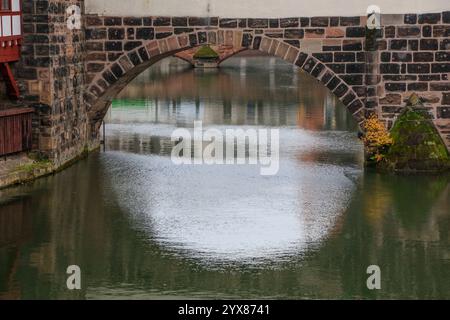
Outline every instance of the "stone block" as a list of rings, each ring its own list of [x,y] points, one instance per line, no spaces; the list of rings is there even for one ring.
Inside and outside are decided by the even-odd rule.
[[[332,27],[324,29],[326,30],[326,38],[343,38],[345,35],[345,29],[343,28],[333,27]]]
[[[329,18],[327,17],[312,17],[310,23],[311,27],[328,27],[329,25]]]
[[[282,28],[296,28],[300,26],[300,23],[298,18],[283,18],[279,20],[279,26]]]
[[[287,39],[302,39],[304,36],[304,30],[302,29],[286,29],[284,32],[284,37]]]
[[[425,14],[420,14],[418,17],[418,23],[421,24],[436,24],[440,22],[441,20],[441,14],[439,13],[429,13]]]

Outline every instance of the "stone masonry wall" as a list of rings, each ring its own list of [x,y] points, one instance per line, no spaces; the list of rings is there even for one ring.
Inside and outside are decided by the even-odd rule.
[[[87,116],[83,96],[83,91],[85,87],[85,61],[84,30],[68,30],[66,23],[68,16],[65,9],[74,3],[84,10],[84,0],[22,0],[24,37],[21,60],[15,67],[17,76],[21,90],[23,100],[35,108],[33,148],[54,161],[56,165],[60,165],[80,154],[87,142]]]
[[[450,147],[450,18],[450,11],[440,13],[435,13],[418,15],[414,14],[384,16],[382,20],[383,25],[383,39],[379,40],[378,45],[379,72],[381,76],[378,84],[377,99],[380,117],[385,120],[390,128],[398,113],[402,111],[405,105],[405,101],[414,91],[422,98],[426,109],[432,114],[435,124],[448,147]]]
[[[450,41],[450,12],[443,13],[382,15],[382,29],[378,32],[377,50],[370,52],[365,51],[366,17],[309,17],[274,19],[244,19],[181,17],[117,17],[90,15],[85,17],[86,29],[87,69],[89,86],[86,95],[91,120],[97,121],[102,118],[113,96],[137,74],[137,70],[148,66],[159,59],[206,43],[233,46],[235,51],[246,49],[258,49],[294,63],[327,86],[349,109],[359,122],[369,113],[377,113],[389,128],[404,106],[404,101],[414,92],[422,97],[448,147],[450,147]]]
[[[366,52],[366,17],[310,17],[267,19],[246,19],[186,17],[119,17],[83,15],[83,27],[79,30],[70,30],[66,24],[68,16],[65,8],[74,3],[84,11],[84,0],[23,0],[23,20],[24,38],[21,61],[14,67],[24,101],[35,107],[34,134],[34,147],[59,165],[79,155],[88,144],[97,142],[99,125],[116,94],[141,72],[158,60],[207,43],[226,47],[234,52],[249,49],[255,49],[278,57],[296,65],[319,81],[338,97],[360,123],[369,113],[376,113],[390,127],[404,106],[404,101],[414,92],[421,96],[445,142],[450,148],[450,12],[422,14],[383,15],[375,52]]]
[[[358,121],[362,121],[364,117],[363,104],[366,94],[364,83],[365,67],[365,55],[363,49],[365,33],[365,18],[357,17],[324,17],[273,19],[231,19],[187,17],[111,17],[91,15],[86,16],[87,66],[88,80],[91,84],[86,93],[90,117],[95,123],[101,119],[115,94],[137,75],[136,69],[140,70],[163,57],[177,53],[206,43],[234,48],[234,52],[246,49],[258,49],[296,64],[311,75],[320,80],[341,99]]]

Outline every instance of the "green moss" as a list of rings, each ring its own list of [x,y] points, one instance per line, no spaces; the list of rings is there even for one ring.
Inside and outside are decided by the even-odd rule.
[[[31,173],[37,170],[46,169],[48,169],[52,167],[52,165],[51,161],[47,160],[38,160],[40,161],[35,161],[32,163],[22,165],[16,168],[16,171]]]
[[[408,106],[404,113],[399,116],[390,133],[394,142],[387,152],[385,159],[380,166],[395,171],[412,172],[438,172],[446,170],[450,168],[450,159],[448,151],[438,132],[426,112],[419,109],[414,109]]]
[[[218,53],[213,50],[209,45],[204,45],[194,54],[194,58],[197,59],[215,59],[219,58],[219,57]]]

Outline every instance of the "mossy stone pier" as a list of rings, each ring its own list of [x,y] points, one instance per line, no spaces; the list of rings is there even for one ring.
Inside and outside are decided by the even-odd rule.
[[[218,53],[208,45],[205,45],[199,48],[193,56],[194,62],[194,66],[197,68],[217,68],[219,63],[220,58]]]
[[[443,141],[431,120],[431,117],[421,102],[416,103],[409,103],[407,107],[396,121],[390,133],[393,141],[386,155],[385,161],[381,165],[382,168],[390,171],[410,173],[434,173],[450,170],[450,158],[449,153]]]

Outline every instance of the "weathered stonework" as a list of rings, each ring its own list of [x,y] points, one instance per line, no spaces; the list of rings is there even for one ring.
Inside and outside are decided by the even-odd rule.
[[[82,30],[69,30],[66,25],[67,17],[66,8],[74,3],[84,11],[84,0],[23,0],[24,43],[22,47],[22,60],[15,67],[24,101],[34,106],[36,111],[34,125],[34,148],[50,158],[55,164],[62,164],[82,153],[86,146],[94,146],[98,141],[98,130],[105,114],[116,94],[141,72],[159,60],[169,56],[187,56],[199,46],[209,43],[220,53],[223,60],[242,50],[256,49],[294,64],[318,80],[339,98],[359,123],[372,113],[377,114],[389,129],[403,108],[407,99],[414,91],[421,97],[446,145],[450,148],[450,12],[426,14],[382,15],[382,26],[375,43],[375,50],[366,50],[366,17],[289,17],[278,19],[248,19],[189,17],[142,17],[83,15]]]
[[[445,98],[450,89],[449,75],[450,71],[450,44],[449,40],[450,30],[449,11],[444,13],[420,14],[408,14],[394,20],[391,25],[384,25],[384,37],[378,41],[381,80],[378,84],[377,93],[379,100],[379,117],[386,121],[386,125],[390,128],[397,117],[405,108],[405,102],[414,91],[425,101],[424,108],[430,113],[435,124],[448,148],[450,147],[450,116],[443,111],[448,103]]]
[[[84,0],[23,0],[23,22],[24,38],[21,60],[15,67],[24,102],[35,107],[33,150],[38,150],[52,161],[57,167],[81,154],[88,142],[87,138],[88,120],[83,95],[85,87],[85,41],[84,30],[69,30],[66,23],[68,16],[66,12],[67,7],[74,4],[84,9]]]
[[[165,18],[151,17],[134,19],[130,25],[128,18],[93,16],[86,16],[86,37],[88,54],[87,67],[89,86],[86,93],[90,119],[93,125],[93,133],[97,130],[114,96],[142,70],[159,60],[167,56],[175,55],[188,61],[192,61],[192,56],[198,46],[208,43],[218,52],[222,61],[243,50],[256,49],[281,58],[302,68],[324,84],[340,98],[359,122],[365,118],[364,105],[366,94],[364,84],[365,66],[365,54],[363,50],[365,19],[360,17],[334,18],[321,17],[273,19],[232,19],[214,18],[210,19],[194,18]],[[151,22],[144,26],[144,20]],[[110,26],[112,20],[116,22]]]
[[[360,123],[369,113],[376,113],[389,129],[404,106],[404,102],[414,91],[423,98],[445,143],[450,147],[450,124],[448,102],[445,95],[450,89],[449,75],[450,71],[449,12],[428,14],[382,15],[383,28],[379,32],[374,51],[366,51],[366,17],[314,17],[271,19],[248,19],[214,18],[210,19],[165,17],[131,18],[91,16],[86,16],[86,36],[88,55],[87,63],[88,79],[87,100],[89,107],[89,116],[97,128],[113,96],[137,75],[136,71],[147,67],[163,57],[174,55],[189,61],[197,46],[208,43],[221,53],[221,61],[243,50],[256,49],[281,58],[297,65],[323,83],[344,103]]]

